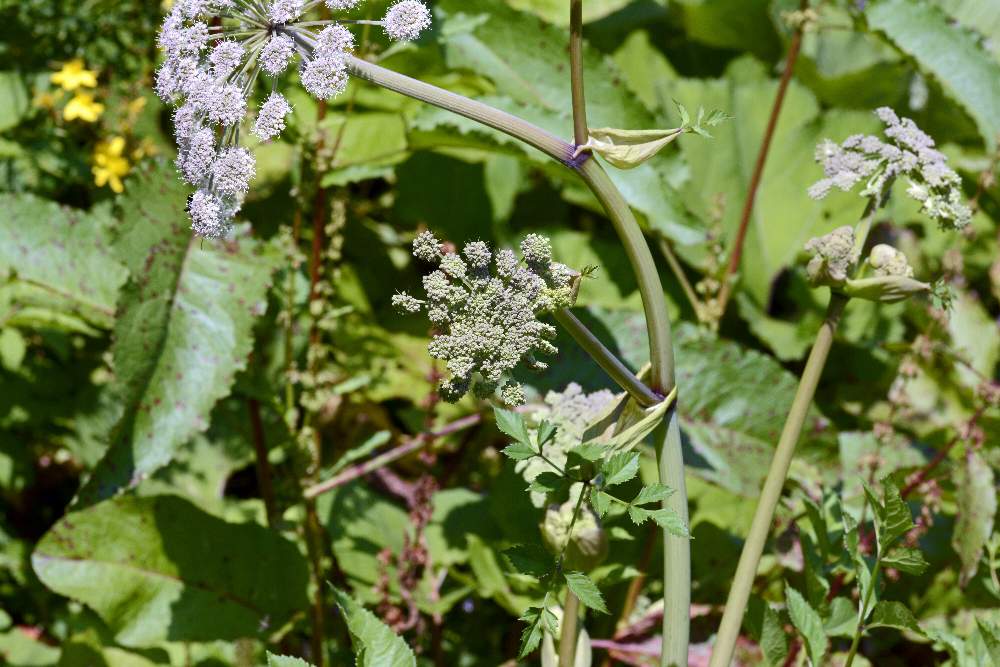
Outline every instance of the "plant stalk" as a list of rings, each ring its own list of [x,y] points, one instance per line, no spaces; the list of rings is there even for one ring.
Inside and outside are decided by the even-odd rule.
[[[574,158],[573,146],[530,123],[510,114],[349,55],[345,61],[351,73],[374,84],[466,117],[518,139],[576,170],[605,209],[623,245],[637,279],[649,334],[652,390],[661,396],[674,387],[674,365],[670,325],[662,287],[652,255],[633,213],[602,167],[586,153]],[[664,630],[665,641],[661,665],[687,665],[687,656],[690,586],[690,556],[688,540],[664,532],[664,577],[667,596],[673,596],[672,601],[665,601]],[[672,409],[669,418],[673,423],[657,448],[661,481],[678,491],[663,503],[676,509],[683,520],[687,520],[686,496],[679,429],[676,425],[676,416]]]
[[[719,305],[719,319],[724,314],[736,280],[736,275],[739,270],[745,241],[754,207],[756,197],[776,127],[795,66],[800,52],[803,33],[801,25],[795,30],[790,43],[783,71],[753,171],[744,203],[737,232],[723,279],[718,301]],[[808,0],[802,0],[800,5],[803,10],[808,7]]]
[[[553,316],[575,340],[613,380],[626,391],[643,407],[649,407],[659,402],[662,398],[654,393],[625,366],[623,362],[619,359],[568,309],[561,309],[554,312]]]
[[[578,630],[579,600],[573,592],[567,589],[562,619],[560,626],[559,657],[559,667],[573,667],[575,663]]]
[[[779,501],[792,458],[832,345],[834,335],[848,298],[832,292],[824,322],[820,328],[803,372],[772,461],[737,568],[708,667],[729,667],[755,577],[757,568],[769,534],[774,513]]]
[[[865,627],[864,623],[867,616],[872,594],[877,584],[882,565],[881,553],[873,569],[871,584],[868,589],[860,609],[858,622],[847,657],[843,667],[851,667],[858,650],[860,641]]]
[[[570,41],[569,45],[570,55],[571,89],[575,144],[579,146],[588,142],[589,132],[586,114],[586,107],[582,59],[583,55],[582,38],[582,0],[570,0]]]

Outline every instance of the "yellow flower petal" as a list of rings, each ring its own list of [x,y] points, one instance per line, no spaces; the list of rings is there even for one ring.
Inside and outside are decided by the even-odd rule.
[[[50,77],[52,82],[60,86],[66,90],[73,91],[81,87],[86,87],[93,88],[97,86],[97,82],[96,71],[86,69],[82,59],[75,59],[64,64],[61,69]]]
[[[104,105],[96,102],[91,94],[82,92],[76,94],[65,107],[63,113],[64,120],[70,121],[78,119],[90,123],[96,122],[105,109]]]

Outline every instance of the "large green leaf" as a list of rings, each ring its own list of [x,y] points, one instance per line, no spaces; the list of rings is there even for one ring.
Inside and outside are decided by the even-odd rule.
[[[121,204],[123,218],[115,250],[132,274],[123,290],[113,349],[116,389],[124,399],[125,414],[116,428],[109,451],[81,493],[81,502],[92,502],[133,485],[170,461],[175,449],[208,426],[210,412],[216,401],[229,393],[236,373],[245,367],[252,344],[253,321],[264,312],[266,292],[276,264],[263,245],[245,236],[227,242],[211,242],[192,237],[184,210],[187,192],[172,172],[164,168],[154,168],[131,180]]]
[[[5,131],[17,125],[30,108],[30,102],[28,90],[23,81],[21,73],[14,71],[0,71],[0,131]]]
[[[118,292],[128,273],[116,258],[111,247],[110,217],[101,212],[89,213],[59,205],[32,195],[0,195],[0,208],[4,213],[0,218],[0,309],[6,321],[25,324],[49,322],[54,325],[62,323],[71,330],[84,330],[88,327],[110,328],[113,323]]]
[[[866,12],[869,26],[882,34],[939,81],[944,90],[956,100],[974,120],[987,147],[995,147],[1000,131],[1000,63],[980,45],[976,37],[966,30],[951,23],[947,14],[938,7],[923,0],[881,0],[871,3]]]
[[[356,664],[360,667],[416,667],[416,659],[412,651],[403,639],[397,635],[374,615],[346,593],[334,588],[334,595],[352,637],[356,658]]]
[[[447,15],[442,30],[448,64],[453,67],[470,69],[489,78],[495,84],[497,96],[485,101],[524,118],[550,132],[572,141],[572,108],[568,73],[565,60],[566,31],[488,0],[444,0],[436,6]],[[609,174],[631,205],[648,218],[651,225],[685,243],[693,243],[703,239],[703,233],[693,225],[672,184],[677,164],[661,157],[626,173],[612,169]],[[588,119],[591,127],[612,127],[628,129],[646,129],[664,126],[624,86],[624,78],[612,60],[589,46],[584,49],[584,67],[588,100]],[[460,119],[447,112],[429,111],[417,118],[415,126],[426,129],[441,126],[457,128],[463,132],[477,131],[537,157],[537,151],[523,147],[517,142],[477,128],[474,123]]]
[[[123,646],[148,646],[164,641],[203,641],[265,636],[307,605],[307,563],[297,548],[276,533],[256,524],[231,524],[204,512],[178,496],[135,497],[122,496],[64,516],[40,541],[31,557],[34,570],[43,583],[56,592],[83,602],[97,612]]]
[[[790,618],[795,627],[804,638],[809,657],[813,665],[821,665],[827,649],[828,644],[821,618],[800,593],[786,584],[786,601]]]
[[[958,467],[958,474],[956,478],[956,499],[958,506],[958,515],[952,539],[952,544],[961,561],[960,580],[964,586],[977,572],[984,547],[992,534],[998,505],[994,471],[978,452],[969,450]]]

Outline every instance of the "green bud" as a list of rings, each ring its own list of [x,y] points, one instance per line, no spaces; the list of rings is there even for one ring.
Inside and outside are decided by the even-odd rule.
[[[914,294],[926,292],[932,289],[930,285],[905,276],[890,275],[856,280],[848,280],[839,290],[850,297],[885,303],[892,303],[904,300]]]
[[[558,506],[550,506],[540,527],[543,539],[547,547],[553,554],[558,555],[566,545],[564,568],[570,570],[589,571],[601,563],[606,558],[608,551],[608,540],[597,516],[589,507],[582,507],[570,535],[569,530],[577,502],[571,500]]]

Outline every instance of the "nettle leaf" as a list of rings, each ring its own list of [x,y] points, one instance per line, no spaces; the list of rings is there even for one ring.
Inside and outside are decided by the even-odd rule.
[[[882,481],[885,499],[885,503],[880,502],[868,485],[864,484],[864,492],[872,508],[880,556],[886,554],[895,542],[914,527],[910,512],[893,481],[887,478]]]
[[[858,619],[858,612],[857,605],[847,598],[843,597],[835,597],[830,603],[827,617],[824,623],[824,628],[827,635],[831,637],[852,637],[857,627]]]
[[[979,453],[970,449],[966,453],[955,480],[958,511],[952,539],[952,545],[961,560],[960,582],[963,587],[976,575],[984,548],[992,533],[997,511],[997,497],[994,474],[991,467]]]
[[[54,328],[94,335],[100,330],[113,327],[118,290],[127,278],[127,269],[115,258],[111,245],[111,218],[107,215],[76,210],[30,195],[0,195],[0,208],[4,213],[0,220],[0,319],[8,325],[35,328]],[[9,302],[15,300],[17,308],[7,308]]]
[[[632,452],[621,452],[613,455],[602,464],[601,471],[604,476],[603,487],[608,487],[618,485],[629,481],[637,475],[639,470],[639,454]]]
[[[276,655],[269,652],[267,652],[267,667],[312,667],[311,663],[309,663],[297,657]]]
[[[103,619],[120,644],[138,647],[155,645],[165,641],[208,641],[255,637],[263,638],[308,605],[306,561],[296,546],[276,533],[256,524],[232,524],[206,513],[178,496],[144,497],[122,496],[64,516],[39,542],[32,556],[32,565],[40,580],[53,591],[87,604]],[[260,576],[264,573],[280,573],[281,585],[276,586],[274,578]]]
[[[609,613],[603,597],[596,585],[587,575],[581,572],[565,572],[564,577],[568,587],[577,597],[583,605],[600,613],[605,614]]]
[[[545,576],[553,569],[554,563],[550,554],[538,545],[516,545],[503,551],[503,554],[516,571],[538,578]]]
[[[788,650],[788,640],[779,614],[765,601],[757,596],[752,596],[749,601],[745,622],[748,631],[751,636],[759,645],[768,664],[774,667],[781,667],[786,661]]]
[[[922,574],[929,566],[919,549],[897,546],[889,551],[882,559],[883,566],[894,568],[903,572],[916,575]]]
[[[809,656],[813,665],[820,665],[827,649],[827,640],[822,621],[818,613],[814,610],[800,593],[786,584],[786,601],[790,618],[795,627],[804,638]]]
[[[500,408],[494,408],[495,419],[497,427],[500,431],[513,438],[518,443],[526,447],[534,453],[528,429],[521,415],[516,412]]]
[[[224,242],[210,242],[193,237],[184,208],[187,192],[173,171],[161,165],[130,179],[126,195],[121,201],[123,215],[115,250],[132,274],[121,296],[112,349],[116,379],[115,390],[122,398],[125,410],[116,428],[108,451],[80,493],[79,501],[88,505],[134,485],[172,460],[177,448],[208,426],[213,405],[230,392],[236,373],[244,368],[253,344],[253,323],[266,310],[266,296],[278,256],[247,236]]]
[[[991,150],[995,146],[1000,133],[1000,88],[996,85],[1000,77],[1000,63],[985,50],[974,35],[951,22],[950,18],[938,7],[923,0],[883,0],[868,5],[866,12],[869,28],[882,34],[899,49],[911,57],[925,70],[934,76],[949,95],[958,102],[975,122],[984,141]]]
[[[356,663],[359,667],[416,667],[416,659],[411,649],[402,638],[397,635],[371,612],[349,595],[332,586],[335,599],[350,632],[355,653]]]
[[[632,501],[631,505],[644,505],[648,503],[659,502],[673,495],[674,489],[662,483],[656,483],[646,486],[644,486]]]
[[[867,628],[886,627],[912,631],[920,635],[924,634],[912,613],[904,604],[896,601],[883,601],[878,602],[874,607],[867,624]]]

